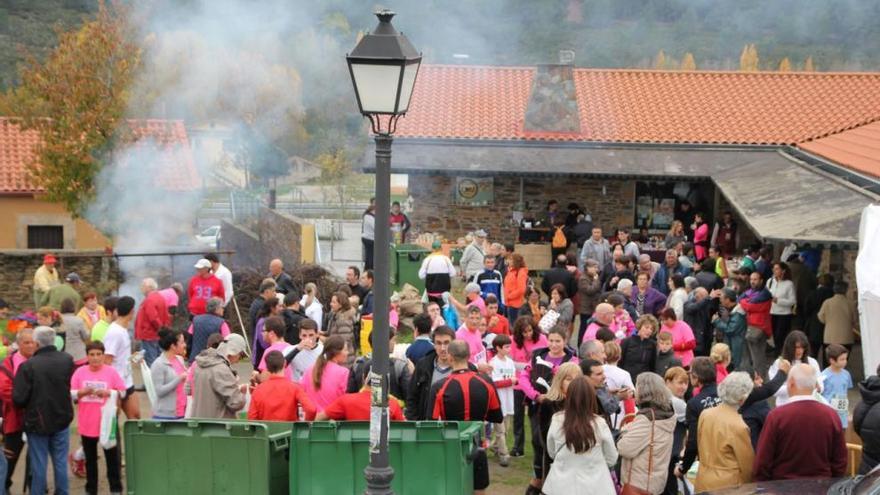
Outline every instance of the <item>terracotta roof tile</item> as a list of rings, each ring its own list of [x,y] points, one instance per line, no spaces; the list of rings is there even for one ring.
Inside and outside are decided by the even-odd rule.
[[[136,139],[135,147],[145,145],[149,139],[156,143],[161,152],[157,167],[168,172],[157,175],[157,185],[169,191],[188,191],[200,187],[200,181],[189,144],[184,123],[180,121],[154,120],[134,120],[129,122]],[[29,193],[39,193],[44,191],[30,176],[28,168],[35,158],[35,149],[41,143],[37,130],[24,130],[11,118],[0,117],[0,193],[12,194]]]
[[[576,133],[528,132],[524,130],[524,119],[535,69],[526,67],[449,66],[427,65],[421,69],[408,115],[399,122],[397,136],[408,137],[525,140],[599,141],[649,143],[774,144],[792,144],[822,137],[880,119],[880,73],[729,72],[574,69],[574,78],[580,116],[580,131]]]
[[[799,147],[845,166],[864,173],[874,177],[880,178],[880,121],[878,121],[820,139],[799,144]]]

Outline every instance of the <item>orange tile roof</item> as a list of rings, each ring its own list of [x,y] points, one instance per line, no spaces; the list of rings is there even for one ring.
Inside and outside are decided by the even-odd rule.
[[[799,144],[799,147],[850,168],[880,179],[880,121],[878,121],[820,139]]]
[[[136,140],[135,149],[141,146],[146,147],[148,141],[153,142],[161,152],[156,166],[165,172],[157,176],[156,181],[158,186],[170,191],[188,191],[200,187],[200,181],[189,144],[185,127],[183,121],[155,120],[133,120],[129,122]],[[13,118],[0,117],[0,193],[15,194],[27,194],[40,193],[44,191],[30,176],[28,168],[35,158],[35,149],[40,143],[39,133],[35,130],[22,130]]]
[[[580,118],[580,131],[575,133],[532,132],[524,130],[524,119],[535,69],[527,67],[451,66],[427,65],[420,70],[409,113],[399,121],[396,137],[519,140],[549,140],[649,143],[769,144],[793,144],[829,135],[880,119],[880,73],[850,73],[666,71],[610,69],[574,69],[574,79]]]

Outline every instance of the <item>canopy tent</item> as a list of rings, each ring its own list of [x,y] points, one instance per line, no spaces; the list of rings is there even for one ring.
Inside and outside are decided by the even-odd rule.
[[[860,246],[856,262],[856,277],[858,288],[858,304],[860,316],[861,339],[864,357],[864,372],[866,377],[876,374],[877,367],[880,362],[880,308],[880,205],[868,205],[862,212],[859,236]]]

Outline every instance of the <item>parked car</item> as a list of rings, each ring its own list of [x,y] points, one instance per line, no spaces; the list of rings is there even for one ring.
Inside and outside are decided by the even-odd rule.
[[[735,488],[712,491],[703,493],[709,495],[831,495],[880,495],[880,466],[876,466],[869,474],[857,476],[850,478],[785,480],[751,483]]]
[[[195,238],[198,243],[208,247],[215,248],[217,247],[220,236],[221,227],[218,225],[214,225],[204,230],[200,233],[195,236]]]

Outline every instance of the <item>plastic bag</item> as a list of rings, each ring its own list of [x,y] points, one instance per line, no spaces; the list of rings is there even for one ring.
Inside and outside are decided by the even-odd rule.
[[[144,387],[151,405],[151,409],[155,410],[158,399],[152,378],[150,369],[144,360],[140,360],[140,365]]]
[[[561,314],[552,309],[547,311],[545,315],[541,319],[538,325],[541,330],[546,334],[555,326]]]
[[[100,446],[105,450],[114,448],[117,444],[118,425],[117,416],[117,409],[118,391],[112,390],[101,409],[101,417],[99,441]]]

